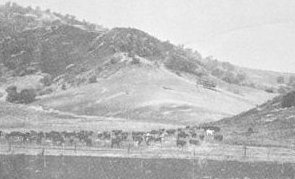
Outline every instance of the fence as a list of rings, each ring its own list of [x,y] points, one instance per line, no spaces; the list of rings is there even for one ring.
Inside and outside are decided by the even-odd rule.
[[[163,147],[159,146],[145,147],[138,147],[118,148],[97,147],[75,146],[56,146],[34,145],[24,145],[2,144],[0,147],[0,152],[3,154],[15,154],[22,153],[34,155],[58,155],[91,156],[104,156],[146,158],[183,158],[190,159],[197,158],[217,160],[234,160],[257,161],[278,161],[295,162],[295,150],[291,149],[274,147],[256,147],[244,146],[222,145],[224,144],[216,145],[210,145],[212,144],[198,146],[181,148],[173,147]]]

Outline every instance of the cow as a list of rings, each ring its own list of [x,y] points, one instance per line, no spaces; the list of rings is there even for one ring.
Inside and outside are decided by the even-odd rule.
[[[192,138],[196,138],[197,137],[197,133],[194,131],[190,131],[191,136]]]
[[[199,134],[199,139],[203,141],[205,137],[202,133],[200,136]]]
[[[149,135],[148,135],[144,137],[146,144],[148,147],[150,144],[150,142],[154,140],[154,137]]]
[[[144,139],[142,135],[135,135],[137,136],[133,136],[133,141],[137,143],[138,146],[142,144],[140,143],[142,143]]]
[[[160,137],[155,137],[154,140],[154,142],[158,142],[162,143],[162,139],[164,138]]]
[[[215,132],[214,130],[208,129],[206,131],[206,135],[209,136],[213,136]]]
[[[176,146],[179,147],[184,147],[185,146],[187,142],[184,140],[177,139],[176,142]]]
[[[9,141],[13,140],[16,141],[20,142],[24,142],[25,138],[25,134],[21,132],[13,131],[5,135],[6,140]]]
[[[203,127],[202,127],[205,131],[209,130],[213,130],[215,132],[220,132],[221,128],[220,130],[220,127],[214,126],[205,126]]]
[[[107,140],[111,138],[111,136],[110,132],[106,131],[104,131],[103,134],[103,139]]]
[[[175,134],[176,130],[177,129],[169,129],[165,131],[167,132],[166,133],[170,136]]]
[[[120,130],[112,130],[112,133],[115,135],[119,135],[124,131]]]
[[[86,146],[91,147],[92,145],[92,139],[90,138],[86,138],[85,140],[84,138],[86,145]]]
[[[64,138],[61,133],[60,133],[56,131],[52,131],[48,133],[45,133],[45,138],[50,140],[53,144],[58,145],[63,145],[65,142]]]
[[[189,142],[190,144],[195,145],[199,145],[200,144],[199,140],[194,139],[190,139]]]
[[[177,135],[177,139],[181,138],[185,138],[189,136],[188,134],[183,131],[179,131]]]
[[[122,136],[122,140],[126,140],[125,141],[127,140],[129,135],[128,132],[122,132],[121,135]]]
[[[58,136],[56,137],[52,139],[54,140],[52,140],[54,144],[61,146],[65,143],[65,141],[63,137],[62,136]]]
[[[223,140],[223,135],[219,134],[220,135],[214,135],[214,140],[221,141]]]
[[[118,146],[116,147],[120,147],[120,145],[122,141],[122,139],[118,137],[114,137],[116,138],[112,138],[111,141],[111,148],[115,147],[113,146],[116,145]]]
[[[161,131],[153,130],[149,132],[150,134],[155,135],[159,134],[160,132]]]

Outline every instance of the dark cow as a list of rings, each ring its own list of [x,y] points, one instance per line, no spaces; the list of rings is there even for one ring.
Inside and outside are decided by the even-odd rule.
[[[192,138],[196,138],[197,137],[197,133],[194,131],[190,131],[191,136]]]
[[[221,141],[223,140],[223,135],[219,134],[220,135],[214,135],[214,140]]]
[[[111,136],[110,132],[106,131],[104,131],[103,134],[103,139],[108,140],[112,137]]]
[[[205,137],[202,133],[200,136],[199,134],[199,139],[203,141]]]
[[[122,132],[121,135],[122,136],[122,140],[126,140],[125,141],[127,140],[129,135],[128,132]]]
[[[112,130],[112,133],[115,135],[120,135],[122,132],[122,130]]]
[[[5,135],[6,140],[10,141],[14,139],[15,140],[19,141],[20,142],[24,142],[25,138],[25,134],[21,132],[14,131],[12,132],[11,132]]]
[[[37,135],[36,143],[40,145],[42,142],[42,140],[45,136],[44,132],[38,132]]]
[[[45,138],[50,140],[54,143],[53,144],[57,145],[61,145],[65,143],[64,136],[63,138],[62,134],[56,131],[52,131],[48,133],[45,133]]]
[[[184,147],[185,146],[187,142],[184,140],[178,140],[180,139],[176,140],[176,143],[177,147]]]
[[[162,143],[162,139],[164,138],[160,137],[155,137],[154,140],[154,142],[158,142]]]
[[[92,139],[90,138],[86,138],[85,140],[86,146],[91,147],[92,145]]]
[[[149,134],[155,135],[160,134],[160,131],[154,130],[153,130],[149,132],[151,133]]]
[[[104,140],[109,140],[111,137],[111,133],[107,131],[103,131],[105,132],[99,133],[97,134],[97,138]]]
[[[189,136],[188,134],[183,131],[180,131],[177,135],[178,140],[180,138],[185,138]]]
[[[115,147],[113,146],[116,145],[118,146],[116,147],[120,147],[121,141],[122,143],[122,138],[118,137],[114,137],[116,138],[112,138],[111,141],[111,148]]]
[[[133,140],[135,143],[136,141],[138,145],[142,145],[141,144],[143,141],[144,140],[143,136],[139,135],[135,135],[137,136],[133,136]]]
[[[194,139],[190,139],[189,142],[190,144],[195,145],[199,145],[200,144],[199,140]]]
[[[157,142],[162,143],[163,138],[159,136],[155,137],[156,136],[150,136],[146,138],[148,138],[148,140],[146,140],[147,145],[151,144],[149,143],[152,142],[156,143]]]
[[[144,139],[146,143],[146,145],[148,145],[149,147],[150,143],[151,142],[155,139],[154,138],[153,136],[145,136]]]
[[[72,138],[76,137],[77,133],[76,135],[76,132],[68,132],[64,131],[63,133],[62,131],[62,135],[66,138]]]
[[[176,131],[176,129],[170,129],[166,130],[166,132],[170,137],[170,135],[174,135]]]

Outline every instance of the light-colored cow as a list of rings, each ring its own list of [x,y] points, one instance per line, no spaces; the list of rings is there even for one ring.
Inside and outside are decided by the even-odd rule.
[[[206,131],[206,135],[209,136],[213,136],[215,131],[210,129],[207,129]]]

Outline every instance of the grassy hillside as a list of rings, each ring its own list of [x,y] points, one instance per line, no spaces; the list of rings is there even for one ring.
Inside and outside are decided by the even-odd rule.
[[[246,68],[241,68],[247,75],[253,84],[256,84],[256,87],[264,89],[269,88],[280,89],[280,87],[284,87],[289,86],[289,89],[290,88],[294,88],[293,87],[292,77],[294,77],[294,73],[285,73],[269,71],[261,70]],[[280,76],[282,79],[282,80],[279,84],[278,79]],[[286,88],[287,89],[288,89],[288,87]]]
[[[4,102],[8,93],[6,89],[12,85],[16,86],[18,91],[28,88],[35,90],[37,96],[36,101],[28,106],[40,106],[74,114],[71,115],[85,115],[112,118],[122,118],[143,121],[176,124],[200,123],[216,120],[234,115],[262,103],[276,95],[276,93],[266,93],[264,89],[252,84],[252,79],[257,79],[237,67],[230,64],[204,58],[196,51],[172,44],[168,41],[162,41],[142,31],[132,28],[120,28],[106,29],[101,26],[84,21],[77,20],[74,16],[55,13],[49,10],[43,11],[39,8],[21,7],[14,3],[9,3],[0,6],[0,28],[2,40],[0,40],[0,97]],[[262,77],[260,82],[267,78],[273,78],[261,71]],[[26,100],[14,100],[15,103]]]
[[[242,113],[233,117],[223,119],[213,124],[216,125],[221,126],[224,132],[227,137],[228,142],[238,143],[241,144],[245,143],[257,145],[281,145],[290,146],[294,145],[295,139],[294,140],[295,116],[295,106],[285,107],[285,102],[294,104],[294,98],[288,96],[295,92],[292,92],[285,95],[277,97],[257,107]],[[249,132],[249,128],[252,128],[253,132]]]
[[[39,107],[20,105],[11,104],[4,102],[0,102],[0,127],[1,131],[28,131],[32,130],[41,131],[50,131],[54,130],[59,131],[66,131],[64,130],[73,131],[85,130],[100,131],[109,131],[117,129],[121,129],[127,131],[133,131],[140,130],[145,131],[154,129],[167,128],[171,128],[184,127],[180,125],[160,124],[151,122],[137,121],[133,121],[127,120],[120,118],[110,118],[104,117],[76,115],[70,113],[49,109],[44,109]]]
[[[99,79],[97,83],[71,89],[43,97],[34,104],[82,115],[96,115],[101,116],[126,118],[140,120],[173,123],[198,123],[215,120],[233,115],[243,111],[263,102],[265,99],[272,98],[270,94],[251,88],[236,86],[239,90],[240,94],[235,94],[228,91],[224,88],[218,88],[214,90],[205,88],[201,85],[197,85],[195,80],[179,76],[168,70],[163,66],[156,66],[150,63],[146,64],[147,60],[141,58],[140,64],[132,65],[128,64],[111,75],[106,78]]]
[[[202,62],[206,70],[209,70],[210,74],[223,81],[227,83],[235,84],[259,89],[264,90],[270,93],[286,93],[294,88],[295,77],[295,73],[286,73],[278,72],[263,70],[247,68],[233,65],[228,62],[223,62],[213,58],[214,57],[207,57],[201,59],[201,63]]]

